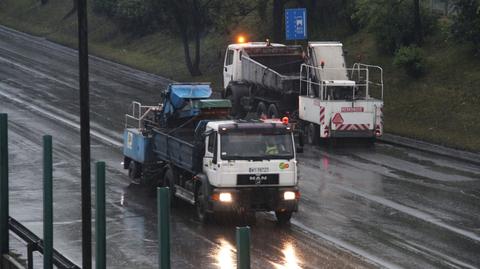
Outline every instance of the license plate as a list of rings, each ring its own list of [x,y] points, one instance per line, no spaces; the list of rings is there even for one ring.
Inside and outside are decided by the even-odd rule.
[[[279,182],[279,175],[277,174],[239,174],[241,175],[237,175],[237,185],[269,185],[278,184]]]

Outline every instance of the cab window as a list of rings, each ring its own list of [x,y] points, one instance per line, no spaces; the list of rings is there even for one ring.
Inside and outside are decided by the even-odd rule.
[[[225,65],[228,66],[233,64],[234,51],[232,50],[228,50],[227,53],[226,58]]]
[[[207,151],[211,153],[213,153],[215,148],[216,136],[216,134],[218,133],[215,132],[211,133],[208,137],[208,144]]]

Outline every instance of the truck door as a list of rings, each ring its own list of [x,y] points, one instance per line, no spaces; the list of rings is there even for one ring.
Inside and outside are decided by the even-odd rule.
[[[234,50],[232,49],[227,49],[225,56],[224,68],[223,72],[224,78],[224,89],[226,89],[227,88],[229,83],[233,78],[233,74],[234,70],[233,71],[234,64],[233,66],[234,54]]]
[[[218,157],[216,153],[217,151],[217,132],[212,132],[206,139],[206,147],[205,154],[203,162],[203,168],[204,172],[207,176],[210,182],[211,183],[216,181],[217,164],[218,160],[217,159]]]

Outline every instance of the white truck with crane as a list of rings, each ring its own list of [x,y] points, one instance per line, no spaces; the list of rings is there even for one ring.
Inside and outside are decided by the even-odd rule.
[[[378,66],[355,63],[352,68],[347,68],[342,44],[338,42],[308,42],[306,53],[301,46],[288,46],[281,44],[272,44],[268,42],[251,42],[247,43],[229,45],[227,49],[224,64],[224,96],[230,99],[233,107],[232,114],[237,117],[244,117],[247,112],[256,112],[259,117],[277,118],[285,115],[298,120],[297,125],[303,130],[309,143],[316,144],[322,139],[341,137],[354,137],[375,138],[383,135],[383,70]]]
[[[207,222],[216,212],[239,212],[244,216],[252,216],[257,211],[274,211],[279,223],[289,222],[293,212],[298,210],[299,195],[297,175],[297,165],[294,140],[291,126],[286,122],[275,120],[264,121],[256,120],[229,120],[230,100],[210,99],[212,91],[209,84],[189,83],[170,84],[163,94],[162,104],[155,106],[144,106],[137,102],[133,103],[132,114],[127,114],[124,135],[124,167],[132,180],[152,186],[168,186],[171,191],[172,203],[179,199],[196,206],[198,218],[203,222]]]

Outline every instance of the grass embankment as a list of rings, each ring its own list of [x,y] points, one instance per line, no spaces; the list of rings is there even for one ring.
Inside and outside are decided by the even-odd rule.
[[[393,57],[378,54],[372,36],[363,32],[343,38],[344,33],[340,34],[333,32],[328,33],[329,39],[343,40],[351,58],[362,54],[362,61],[383,66],[385,73],[385,113],[386,131],[453,147],[480,152],[480,115],[478,111],[480,103],[480,57],[475,58],[467,45],[459,45],[453,40],[449,40],[439,31],[434,36],[428,38],[423,47],[427,61],[427,73],[422,78],[415,80],[408,77],[403,70],[392,65]],[[180,81],[212,81],[218,90],[221,86],[223,53],[230,37],[212,34],[202,41],[202,66],[203,76],[195,78],[190,77],[185,66],[181,42],[167,33],[157,32],[140,38],[130,36],[120,32],[110,20],[89,12],[89,24],[90,52],[95,55]],[[50,0],[48,5],[42,7],[35,0],[1,0],[0,5],[0,23],[19,30],[48,38],[53,41],[70,46],[75,48],[77,42],[76,15],[62,21],[62,17],[71,9],[71,1],[59,0]],[[257,18],[251,17],[245,20],[249,24],[244,30],[255,30],[258,36],[262,36],[261,31],[265,31],[266,22],[259,22]],[[325,32],[310,34],[318,40],[325,40]]]
[[[472,50],[468,45],[460,45],[453,40],[448,40],[444,34],[437,32],[436,34],[426,39],[423,49],[427,64],[427,73],[419,79],[413,79],[407,76],[403,70],[392,65],[392,57],[382,56],[377,53],[371,36],[364,34],[358,34],[347,39],[347,47],[351,49],[353,55],[363,54],[365,61],[380,65],[384,68],[385,88],[385,112],[386,130],[389,132],[453,147],[473,151],[480,152],[480,113],[478,109],[480,105],[480,57],[474,57]]]
[[[177,80],[192,80],[185,65],[183,54],[183,48],[179,40],[166,33],[159,32],[141,37],[121,33],[114,23],[105,17],[97,16],[90,9],[88,14],[89,36],[89,53],[153,73]],[[72,6],[72,1],[58,0],[50,0],[47,5],[41,6],[37,0],[2,0],[0,4],[0,24],[25,32],[44,37],[55,42],[72,47],[77,47],[77,20],[76,13],[65,19],[63,18],[70,10]],[[206,82],[210,78],[209,74],[216,65],[216,61],[221,61],[223,50],[217,50],[220,40],[213,35],[202,43],[202,70],[207,70],[206,76],[193,79]]]

